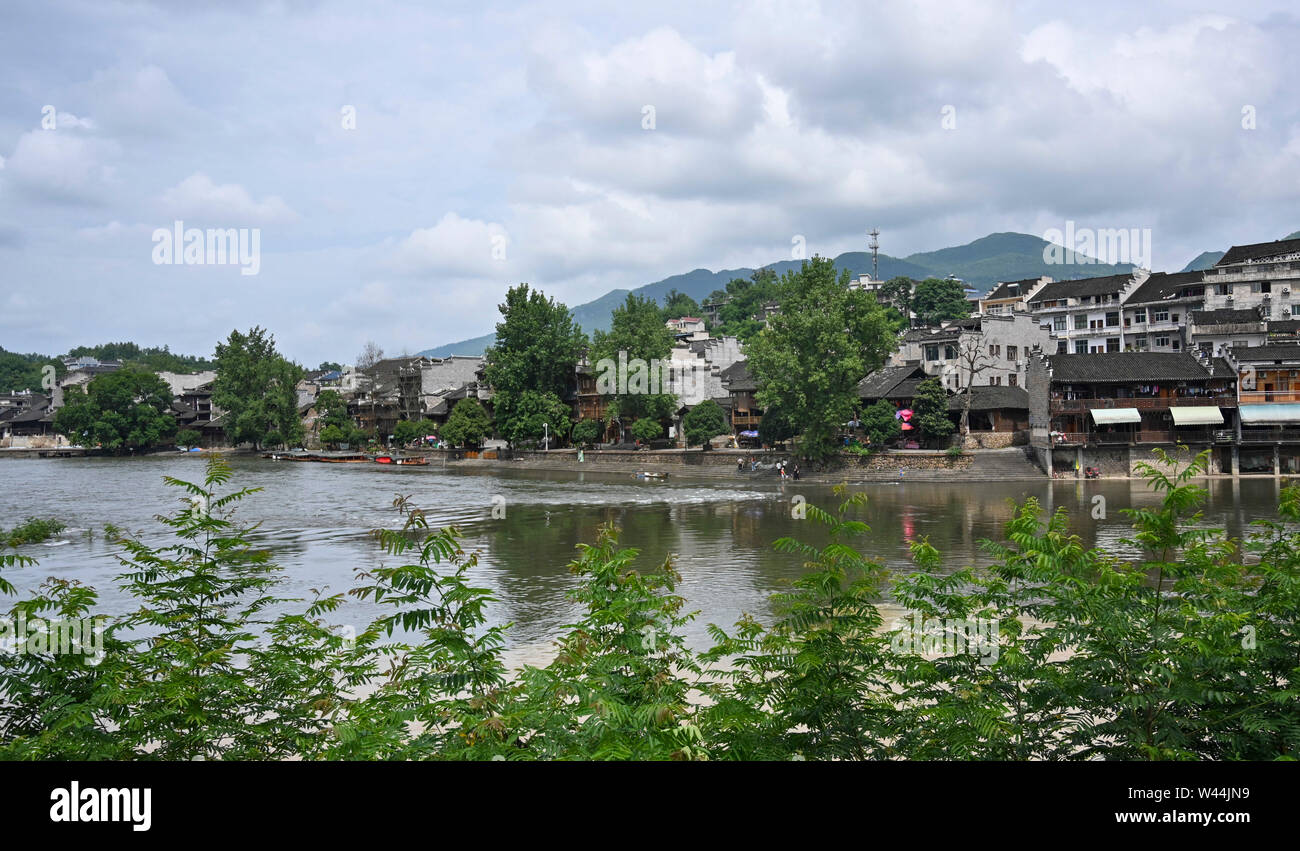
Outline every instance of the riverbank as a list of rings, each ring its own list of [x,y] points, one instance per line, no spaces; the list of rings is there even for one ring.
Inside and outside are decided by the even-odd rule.
[[[464,468],[562,470],[574,472],[590,471],[635,474],[639,472],[661,473],[673,477],[729,480],[776,476],[777,466],[784,461],[788,471],[798,462],[801,480],[817,483],[896,481],[980,482],[985,481],[1038,481],[1048,478],[1021,449],[973,450],[958,456],[949,456],[945,451],[897,450],[862,456],[843,454],[836,464],[825,469],[813,469],[788,452],[732,450],[586,450],[580,454],[572,449],[547,451],[505,450],[475,453],[458,450],[435,450],[423,453],[430,458],[431,465]]]

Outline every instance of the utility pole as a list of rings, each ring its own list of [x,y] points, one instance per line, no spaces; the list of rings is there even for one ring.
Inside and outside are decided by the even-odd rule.
[[[872,254],[872,277],[873,281],[878,281],[878,252],[879,244],[878,240],[879,232],[877,228],[874,227],[868,234],[871,238],[868,246],[871,250]]]

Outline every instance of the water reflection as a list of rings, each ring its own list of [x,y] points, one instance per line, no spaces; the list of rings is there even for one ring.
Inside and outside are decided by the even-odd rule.
[[[818,526],[791,516],[794,496],[828,509],[837,501],[827,486],[737,476],[713,481],[640,481],[627,474],[569,473],[529,470],[450,469],[278,463],[243,457],[233,461],[239,485],[263,489],[242,503],[240,518],[261,524],[256,537],[273,547],[286,572],[289,593],[304,595],[314,588],[348,589],[357,571],[377,566],[383,558],[367,530],[401,525],[391,501],[400,492],[425,509],[433,525],[457,524],[481,559],[473,580],[493,590],[500,600],[488,610],[493,621],[514,623],[510,638],[513,647],[543,645],[578,614],[565,595],[576,583],[567,570],[578,543],[594,541],[600,524],[613,523],[622,528],[622,546],[638,548],[644,567],[675,554],[684,596],[700,617],[690,630],[691,643],[704,646],[708,621],[730,626],[743,612],[768,617],[767,597],[800,572],[798,557],[772,551],[771,542],[786,535],[821,544]],[[70,528],[57,545],[26,548],[41,565],[10,574],[19,588],[30,588],[49,575],[69,576],[98,587],[106,609],[119,612],[128,604],[111,582],[120,568],[101,531],[106,522],[145,533],[146,540],[165,542],[165,532],[152,518],[177,504],[175,490],[162,485],[163,474],[197,480],[203,473],[197,458],[168,457],[0,461],[0,526],[11,526],[28,516],[59,516]],[[909,544],[926,537],[944,556],[948,570],[984,561],[979,541],[1000,536],[1017,503],[1033,495],[1048,510],[1065,509],[1071,529],[1090,545],[1127,558],[1137,554],[1121,541],[1133,532],[1123,509],[1159,503],[1139,480],[1044,481],[969,484],[908,482],[864,485],[870,497],[865,518],[873,532],[859,547],[896,571],[910,568]],[[1281,484],[1271,478],[1210,480],[1205,522],[1242,536],[1253,519],[1274,513]],[[361,624],[376,614],[374,606],[349,601],[340,622]],[[493,506],[504,506],[505,517],[493,517]],[[1105,516],[1093,517],[1102,496]]]

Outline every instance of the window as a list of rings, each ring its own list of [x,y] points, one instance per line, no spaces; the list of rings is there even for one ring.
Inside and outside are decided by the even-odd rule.
[[[1245,340],[1234,340],[1231,344],[1232,348],[1247,348],[1249,345],[1249,341]]]
[[[958,356],[956,347],[952,345],[945,345],[944,350],[944,360],[955,360]]]
[[[1106,327],[1119,327],[1119,319],[1120,315],[1118,311],[1107,312],[1105,316],[1105,323]]]
[[[1120,343],[1119,338],[1108,338],[1106,341],[1106,352],[1120,352]]]
[[[1170,344],[1170,337],[1166,335],[1156,335],[1154,342],[1155,347],[1160,348],[1167,348]]]
[[[1271,304],[1265,301],[1261,306],[1261,311],[1264,318],[1267,319],[1271,318],[1272,310]]]
[[[1144,351],[1148,349],[1148,339],[1146,335],[1141,335],[1134,338],[1132,345],[1135,351]]]
[[[1172,347],[1174,351],[1181,351],[1181,340],[1176,337],[1172,339]]]
[[[1220,296],[1232,296],[1232,285],[1220,283],[1216,285],[1216,293]]]
[[[1152,314],[1152,322],[1169,322],[1169,312],[1166,310],[1155,310]]]
[[[1174,323],[1178,323],[1180,320],[1180,314],[1176,313],[1171,313],[1171,321]]]
[[[1143,324],[1147,322],[1146,308],[1137,308],[1134,312],[1133,321],[1137,324]]]
[[[1018,386],[1018,376],[1015,374],[1010,374],[1008,377],[1008,384],[1013,387]]]
[[[990,344],[988,348],[989,348],[989,355],[992,357],[996,357],[1000,352],[1000,345]]]
[[[1007,349],[1007,357],[1006,355],[1008,361],[1013,361],[1017,360],[1018,354],[1018,346],[1008,346]]]
[[[1076,354],[1085,354],[1089,353],[1088,344],[1087,340],[1078,340],[1075,345],[1075,350]]]
[[[1088,320],[1086,314],[1079,314],[1074,317],[1074,326],[1075,330],[1086,330],[1088,327]]]
[[[939,359],[937,344],[929,344],[924,346],[924,359],[928,361],[935,361]]]
[[[1067,321],[1065,316],[1056,316],[1053,320],[1053,331],[1066,331]]]
[[[1067,342],[1063,341],[1058,342],[1057,354],[1064,354],[1068,353],[1068,346]]]

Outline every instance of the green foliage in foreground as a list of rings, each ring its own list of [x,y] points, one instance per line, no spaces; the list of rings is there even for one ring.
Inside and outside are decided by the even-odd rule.
[[[486,624],[492,593],[473,584],[477,557],[462,550],[456,530],[430,531],[423,513],[399,496],[404,528],[374,533],[391,564],[360,573],[350,596],[381,606],[385,613],[354,636],[326,623],[345,603],[346,595],[316,596],[297,605],[277,597],[282,575],[229,514],[251,490],[228,490],[230,469],[214,457],[201,485],[167,479],[185,495],[179,510],[163,519],[175,542],[162,548],[116,534],[125,570],[118,582],[140,604],[131,615],[97,616],[95,591],[75,581],[50,579],[10,607],[11,618],[102,619],[101,659],[39,647],[0,647],[0,759],[765,759],[1120,759],[1294,759],[1300,744],[1300,636],[1300,487],[1283,489],[1277,519],[1261,519],[1244,543],[1204,527],[1198,510],[1206,493],[1191,482],[1207,456],[1181,470],[1159,451],[1160,463],[1141,468],[1160,503],[1127,511],[1141,558],[1131,563],[1081,545],[1062,510],[1047,516],[1033,499],[1018,507],[1001,542],[983,542],[989,564],[951,572],[926,540],[912,544],[916,570],[891,582],[883,566],[853,545],[871,530],[856,517],[866,497],[840,489],[836,512],[805,505],[809,541],[778,540],[774,547],[804,567],[789,589],[775,597],[771,625],[747,616],[729,630],[710,626],[714,647],[697,653],[681,637],[688,620],[672,559],[638,570],[636,549],[620,548],[616,529],[605,526],[571,563],[580,615],[558,638],[552,663],[511,672],[501,659],[507,627]],[[990,624],[989,640],[955,648],[956,624]],[[887,622],[879,603],[887,588],[910,617]],[[32,560],[0,554],[0,571],[22,570]]]

